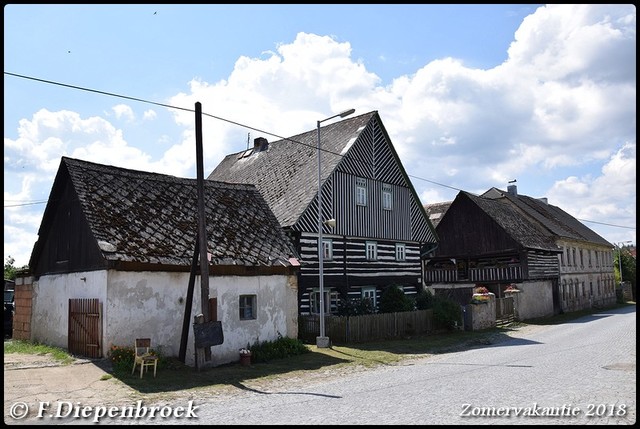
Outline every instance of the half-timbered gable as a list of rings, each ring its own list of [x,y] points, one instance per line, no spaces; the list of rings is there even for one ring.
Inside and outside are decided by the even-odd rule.
[[[324,256],[323,261],[324,285],[331,311],[335,311],[339,298],[354,298],[369,297],[375,301],[383,288],[391,284],[401,285],[407,294],[414,294],[421,283],[421,253],[428,244],[437,242],[435,232],[390,140],[378,113],[374,111],[325,126],[320,128],[321,150],[321,203],[323,220],[335,219],[335,226],[323,225]],[[317,129],[290,138],[267,143],[257,138],[253,149],[226,156],[210,175],[208,179],[256,184],[283,226],[287,228],[297,246],[303,262],[300,273],[300,312],[305,313],[317,311],[317,290],[319,282],[318,229],[318,172]]]

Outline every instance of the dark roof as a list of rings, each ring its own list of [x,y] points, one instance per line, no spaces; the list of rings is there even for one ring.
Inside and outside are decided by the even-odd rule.
[[[480,197],[467,192],[460,192],[469,198],[483,211],[488,215],[512,238],[526,248],[544,250],[557,251],[558,247],[555,242],[555,238],[552,233],[536,224],[527,216],[523,216],[521,212],[513,205],[502,200]]]
[[[197,180],[104,165],[63,157],[55,182],[69,180],[77,196],[91,231],[106,260],[189,266],[193,257],[197,227]],[[290,266],[290,257],[296,257],[296,252],[267,204],[255,186],[223,183],[204,179],[205,210],[208,246],[212,264],[222,265],[267,266]],[[45,215],[54,202],[50,198]]]
[[[514,192],[512,193],[493,188],[483,194],[484,198],[492,198],[498,200],[505,200],[512,204],[556,237],[561,238],[582,241],[613,247],[613,245],[575,218],[556,206],[551,205],[544,199],[540,199],[518,194],[516,188],[513,186]]]
[[[257,186],[283,227],[290,227],[300,218],[304,211],[317,195],[318,183],[317,147],[318,135],[316,129],[292,137],[271,142],[262,151],[258,148],[227,155],[207,179],[238,183],[250,183]],[[321,127],[322,171],[322,183],[330,176],[345,154],[371,119],[378,115],[377,110]]]

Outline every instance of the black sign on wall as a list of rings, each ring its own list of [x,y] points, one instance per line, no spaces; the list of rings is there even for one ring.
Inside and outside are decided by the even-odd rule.
[[[224,340],[221,321],[210,321],[203,323],[197,323],[193,324],[195,341],[196,348],[203,348],[223,344]]]

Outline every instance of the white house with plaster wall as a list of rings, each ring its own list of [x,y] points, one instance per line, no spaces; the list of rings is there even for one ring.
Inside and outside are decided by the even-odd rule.
[[[169,356],[178,356],[181,344],[189,283],[193,272],[192,262],[196,237],[196,180],[118,168],[63,158],[56,178],[30,262],[30,273],[18,281],[24,291],[30,289],[30,316],[21,318],[21,337],[68,349],[70,338],[70,300],[92,299],[99,303],[98,335],[86,341],[98,348],[97,356],[106,357],[111,346],[133,346],[134,338],[151,337],[152,347]],[[295,251],[259,193],[252,185],[233,185],[205,180],[205,210],[207,221],[207,250],[209,257],[209,296],[216,304],[215,313],[222,326],[223,343],[211,347],[211,361],[204,364],[214,366],[239,360],[239,349],[258,342],[275,340],[280,336],[297,338],[298,291],[297,278],[299,263]],[[195,365],[194,317],[202,312],[200,277],[195,275],[185,363]]]
[[[189,273],[135,272],[99,271],[45,276],[33,283],[33,303],[32,340],[67,349],[68,297],[79,298],[98,298],[103,304],[101,355],[106,357],[112,345],[123,346],[132,346],[135,338],[150,337],[154,348],[169,356],[177,356],[179,351],[186,296],[186,288],[189,278]],[[297,280],[295,275],[249,277],[235,276],[209,277],[211,298],[217,298],[219,320],[223,322],[224,343],[211,348],[212,366],[238,361],[238,349],[264,340],[277,338],[278,334],[296,339],[298,333],[297,316]],[[239,295],[256,295],[257,318],[248,320],[239,320]],[[190,328],[185,364],[195,365],[195,350],[193,332]],[[190,321],[201,311],[199,287],[196,287]]]

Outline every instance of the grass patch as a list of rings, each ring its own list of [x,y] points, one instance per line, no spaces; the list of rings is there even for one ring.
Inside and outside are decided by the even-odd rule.
[[[307,344],[308,353],[276,359],[271,359],[267,362],[253,362],[249,367],[243,367],[238,362],[199,370],[183,364],[176,359],[170,358],[169,363],[164,369],[158,371],[155,379],[152,373],[146,373],[141,379],[137,370],[133,375],[130,369],[113,371],[114,377],[139,392],[148,395],[156,394],[160,395],[178,391],[193,391],[193,395],[212,394],[227,388],[251,389],[271,380],[288,378],[311,377],[314,371],[318,374],[338,373],[347,367],[371,368],[383,365],[395,365],[407,359],[462,350],[487,344],[490,338],[491,343],[497,342],[500,337],[508,338],[506,333],[510,328],[498,328],[477,332],[454,331],[445,334],[418,336],[399,340],[393,340],[351,345],[334,345],[329,348],[319,348],[315,345]]]
[[[61,348],[46,345],[35,342],[20,340],[10,340],[4,342],[4,354],[16,353],[36,355],[51,355],[51,357],[62,364],[66,365],[71,363],[76,359],[67,352],[67,351]]]

